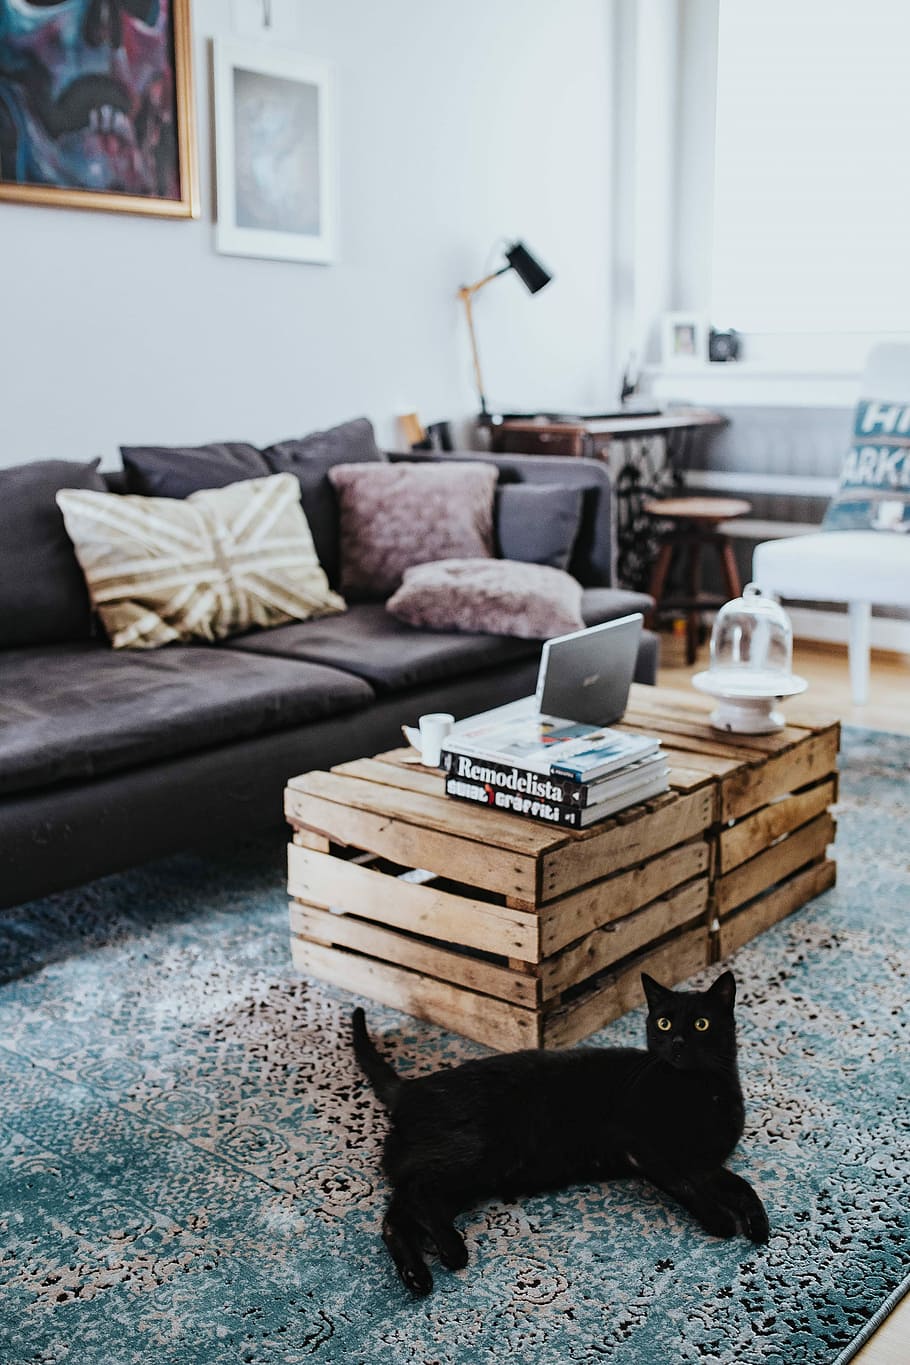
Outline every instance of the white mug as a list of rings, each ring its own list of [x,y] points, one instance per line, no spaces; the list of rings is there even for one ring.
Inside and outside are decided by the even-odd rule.
[[[424,765],[435,767],[440,764],[441,749],[443,742],[451,730],[454,723],[454,715],[447,713],[430,713],[419,717],[419,723],[421,746],[421,760]]]

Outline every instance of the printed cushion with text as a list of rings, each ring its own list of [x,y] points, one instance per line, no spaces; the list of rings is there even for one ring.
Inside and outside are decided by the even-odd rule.
[[[879,400],[860,400],[856,410],[853,441],[842,466],[839,487],[826,512],[822,525],[823,530],[887,530],[910,533],[910,403],[887,402]]]

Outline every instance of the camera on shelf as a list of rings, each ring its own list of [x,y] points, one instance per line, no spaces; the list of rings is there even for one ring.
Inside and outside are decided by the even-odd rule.
[[[740,358],[741,348],[741,336],[734,328],[721,331],[711,328],[709,333],[708,352],[710,362],[723,362],[734,361]]]

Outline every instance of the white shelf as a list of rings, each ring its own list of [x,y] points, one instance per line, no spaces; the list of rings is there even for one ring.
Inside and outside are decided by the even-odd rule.
[[[651,378],[682,380],[686,377],[734,378],[752,380],[827,380],[843,382],[860,382],[861,371],[854,369],[839,369],[828,367],[770,367],[761,363],[745,361],[725,362],[700,362],[664,364],[649,364],[642,367],[642,374]]]
[[[734,494],[760,494],[829,498],[833,496],[839,487],[839,480],[835,477],[755,472],[746,470],[733,471],[687,469],[682,472],[687,486],[703,490]]]

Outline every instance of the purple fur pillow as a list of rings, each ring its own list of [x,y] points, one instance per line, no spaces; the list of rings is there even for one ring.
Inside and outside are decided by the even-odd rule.
[[[492,559],[448,559],[407,569],[401,586],[387,602],[387,610],[410,625],[432,629],[544,639],[582,629],[585,624],[581,614],[582,586],[567,573],[548,566]]]
[[[398,588],[408,567],[458,557],[475,559],[493,556],[493,506],[497,467],[481,463],[449,462],[437,464],[402,463],[338,464],[328,471],[338,499],[341,548],[341,584],[344,592],[355,598],[383,599]]]

